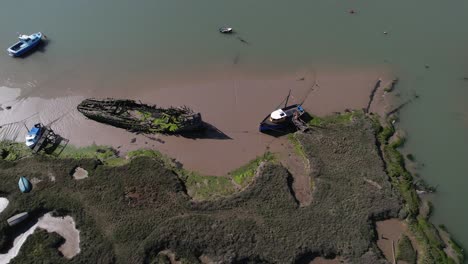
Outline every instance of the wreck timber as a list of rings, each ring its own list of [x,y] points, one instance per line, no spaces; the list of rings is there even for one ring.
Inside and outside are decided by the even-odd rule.
[[[87,117],[96,121],[132,131],[134,132],[153,133],[181,133],[201,130],[204,126],[200,113],[194,113],[189,107],[179,107],[161,108],[151,105],[136,102],[132,100],[109,99],[87,99],[81,102],[77,107],[78,111]]]

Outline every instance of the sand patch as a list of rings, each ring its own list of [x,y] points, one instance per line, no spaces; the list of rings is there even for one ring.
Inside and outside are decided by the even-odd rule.
[[[30,182],[34,185],[38,184],[38,183],[42,182],[42,180],[38,178],[34,177],[35,178],[32,178]]]
[[[14,239],[13,246],[6,254],[0,254],[0,263],[8,263],[14,258],[17,256],[21,248],[26,241],[29,236],[33,234],[37,227],[37,224],[35,224],[25,232],[21,234]]]
[[[53,217],[49,212],[40,219],[38,223],[38,227],[44,229],[49,233],[54,232],[60,235],[65,239],[65,243],[60,246],[58,250],[67,258],[70,259],[77,255],[80,251],[79,242],[80,244],[80,239],[79,232],[76,228],[75,222],[72,217],[68,216],[64,217]]]
[[[9,203],[9,200],[5,198],[1,197],[0,198],[0,213],[2,213],[7,207]]]
[[[65,243],[59,247],[59,251],[61,251],[64,256],[69,259],[77,255],[80,252],[79,241],[80,243],[79,232],[76,228],[74,221],[70,216],[62,217],[54,217],[47,213],[43,217],[39,218],[38,222],[23,233],[14,239],[13,246],[6,254],[0,254],[0,263],[8,263],[17,256],[21,248],[26,241],[29,236],[32,235],[37,228],[41,228],[46,230],[48,232],[55,232],[60,235],[65,239]]]
[[[397,219],[390,219],[387,220],[376,222],[376,227],[378,236],[377,245],[381,250],[387,260],[393,263],[396,246],[398,241],[402,235],[406,232],[406,226],[401,220]]]
[[[75,170],[73,174],[73,178],[76,180],[80,180],[84,179],[88,177],[88,171],[87,171],[84,169],[80,167],[76,167],[78,168],[75,168]]]

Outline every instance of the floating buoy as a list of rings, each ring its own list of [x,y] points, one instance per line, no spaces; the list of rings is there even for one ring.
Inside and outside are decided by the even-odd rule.
[[[23,177],[20,177],[18,184],[19,188],[22,193],[27,193],[31,191],[32,189],[32,185],[30,181],[26,178],[22,176]]]

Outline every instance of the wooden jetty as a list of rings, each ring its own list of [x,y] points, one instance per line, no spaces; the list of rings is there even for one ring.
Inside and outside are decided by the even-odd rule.
[[[40,137],[36,144],[34,146],[32,150],[35,153],[37,153],[42,149],[49,144],[55,144],[58,137],[55,133],[51,128],[47,126],[43,126],[43,132],[42,132]]]

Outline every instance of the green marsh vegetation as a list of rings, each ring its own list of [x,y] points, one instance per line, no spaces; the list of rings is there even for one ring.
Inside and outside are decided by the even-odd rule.
[[[188,195],[190,188],[201,183],[211,184],[212,178],[185,171],[174,161],[156,152],[144,150],[127,154],[126,163],[110,167],[106,162],[96,163],[96,158],[58,158],[42,155],[14,161],[0,161],[0,179],[7,184],[0,185],[0,190],[10,201],[10,206],[0,216],[0,249],[5,250],[12,238],[12,229],[4,225],[6,217],[18,212],[27,211],[37,214],[54,210],[57,214],[73,216],[81,235],[81,253],[67,263],[150,263],[160,258],[160,252],[167,249],[175,253],[178,258],[190,263],[197,263],[199,255],[204,254],[216,261],[232,263],[237,262],[289,263],[310,260],[319,255],[326,257],[342,256],[356,263],[379,263],[382,259],[374,242],[373,220],[396,217],[401,207],[399,197],[390,186],[375,148],[371,123],[358,119],[339,129],[325,129],[308,134],[298,135],[297,139],[303,146],[303,151],[320,169],[313,200],[311,205],[300,208],[291,187],[292,177],[287,171],[275,162],[272,154],[268,153],[236,171],[217,184],[223,186],[232,181],[236,175],[252,174],[260,163],[265,162],[253,184],[247,184],[241,192],[234,190],[230,196],[218,195],[215,200],[195,201]],[[17,176],[22,174],[42,179],[29,194],[22,194],[16,189]],[[90,177],[76,182],[69,173],[77,164],[89,171]],[[35,256],[38,262],[47,261],[50,251],[45,251]],[[200,197],[212,197],[213,190],[198,189]],[[365,178],[378,183],[381,189],[366,183]],[[27,263],[27,259],[17,257],[18,263]],[[49,180],[49,175],[54,175],[56,180]],[[44,248],[51,244],[44,241]],[[249,177],[237,176],[244,180]]]
[[[114,151],[95,146],[83,150],[71,149],[61,158],[44,155],[23,158],[12,161],[0,160],[0,178],[5,184],[0,185],[0,192],[10,200],[10,206],[0,216],[0,251],[8,249],[15,230],[7,226],[5,221],[8,216],[24,211],[37,215],[51,210],[60,215],[69,215],[74,218],[81,235],[81,253],[68,263],[110,262],[125,263],[151,263],[161,258],[160,252],[169,248],[180,259],[190,263],[197,263],[199,255],[204,254],[217,261],[226,262],[246,261],[270,263],[287,263],[310,260],[319,255],[326,257],[341,256],[355,263],[378,263],[383,260],[375,243],[375,232],[371,222],[401,216],[403,207],[410,227],[423,251],[417,263],[451,263],[444,251],[436,230],[425,217],[416,216],[406,200],[414,190],[409,177],[400,177],[397,173],[404,173],[404,159],[395,153],[404,140],[389,141],[393,128],[383,128],[359,113],[318,122],[311,132],[294,135],[296,146],[312,163],[316,189],[311,206],[300,208],[291,187],[292,176],[275,162],[274,154],[267,153],[225,177],[206,176],[185,170],[175,161],[155,151],[141,150],[127,153],[127,158],[117,157]],[[35,259],[46,262],[54,251],[54,241],[39,234],[24,247],[45,247],[45,251],[36,250]],[[16,187],[18,174],[42,179],[29,194],[21,194]],[[74,181],[69,172],[78,165],[89,171],[90,177],[80,181]],[[248,184],[261,162],[265,163],[253,184]],[[21,254],[15,261],[28,264],[29,257]],[[377,139],[382,149],[384,164],[375,143]],[[407,191],[399,182],[404,180],[409,182]],[[240,192],[233,183],[246,186]],[[391,184],[387,179],[392,171]],[[49,181],[50,174],[57,180]]]
[[[413,247],[411,242],[409,238],[405,235],[403,235],[399,240],[396,247],[396,260],[400,261],[404,261],[410,264],[416,264],[417,256],[417,254]]]

